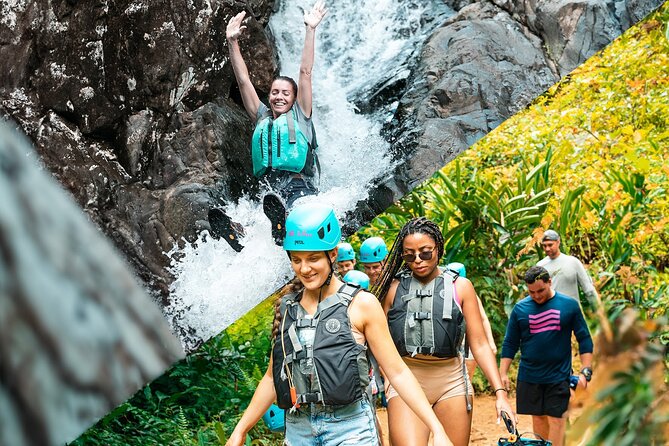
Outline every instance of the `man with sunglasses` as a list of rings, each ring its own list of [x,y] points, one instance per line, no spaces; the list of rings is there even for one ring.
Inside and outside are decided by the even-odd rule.
[[[571,335],[573,331],[578,342],[582,369],[579,378],[579,386],[586,387],[592,375],[592,362],[593,342],[578,301],[551,289],[551,276],[544,267],[532,266],[526,273],[524,278],[530,294],[515,305],[510,315],[502,348],[500,369],[503,385],[508,389],[509,383],[508,370],[518,350],[521,354],[517,380],[517,414],[531,414],[534,432],[551,441],[554,446],[563,446],[567,412],[570,395],[570,378],[572,374],[572,358]]]

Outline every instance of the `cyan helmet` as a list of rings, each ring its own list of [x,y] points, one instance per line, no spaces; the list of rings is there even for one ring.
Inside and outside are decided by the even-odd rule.
[[[339,262],[353,260],[355,259],[355,252],[352,246],[348,243],[345,242],[338,245],[338,252],[336,261]]]
[[[328,251],[334,249],[339,243],[341,236],[341,231],[339,223],[332,208],[326,205],[315,203],[309,203],[297,207],[292,210],[287,217],[285,222],[286,234],[283,244],[283,248],[287,251]]]
[[[388,250],[384,241],[381,237],[372,237],[365,240],[360,247],[360,259],[361,263],[373,263],[382,261],[388,256]]]
[[[466,269],[464,265],[464,264],[457,262],[452,262],[447,265],[447,268],[458,273],[460,277],[466,278]]]
[[[362,289],[367,290],[369,289],[370,281],[368,275],[361,271],[355,270],[351,270],[345,274],[343,280],[348,283],[355,284],[359,285]]]
[[[270,431],[275,432],[283,432],[285,428],[284,411],[274,404],[273,403],[270,407],[262,417],[263,420],[266,424]]]

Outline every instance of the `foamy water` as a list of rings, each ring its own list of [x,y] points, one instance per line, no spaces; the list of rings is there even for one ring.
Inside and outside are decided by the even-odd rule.
[[[327,5],[328,13],[317,30],[316,41],[316,58],[313,73],[313,117],[319,144],[318,152],[321,166],[320,192],[318,196],[302,198],[298,203],[313,200],[332,205],[340,218],[359,201],[367,198],[370,182],[391,170],[391,159],[387,156],[390,146],[380,135],[381,125],[392,116],[366,115],[358,113],[348,97],[372,83],[384,80],[402,61],[406,60],[438,23],[424,19],[449,13],[442,2],[410,2],[397,0],[357,1],[334,1]],[[241,253],[234,252],[225,241],[212,239],[204,232],[198,241],[170,254],[177,254],[181,260],[172,264],[172,271],[177,278],[171,288],[171,303],[165,310],[166,316],[187,350],[221,331],[289,280],[292,274],[285,252],[274,244],[270,234],[270,224],[263,212],[257,197],[244,197],[238,204],[221,204],[233,220],[245,225],[246,235],[241,241],[245,248]],[[304,35],[303,9],[311,8],[313,1],[283,1],[269,23],[277,42],[282,74],[297,78]]]

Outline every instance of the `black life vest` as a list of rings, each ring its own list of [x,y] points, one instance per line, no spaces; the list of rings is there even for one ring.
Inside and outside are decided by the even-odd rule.
[[[367,346],[356,343],[351,330],[351,325],[348,315],[348,307],[360,289],[358,285],[344,284],[337,293],[328,297],[318,304],[317,312],[309,319],[299,302],[301,294],[290,294],[283,297],[280,307],[282,318],[279,332],[274,342],[272,353],[273,357],[273,367],[272,371],[278,406],[287,410],[296,404],[319,403],[330,406],[343,406],[362,399],[369,381],[369,365],[367,355]],[[311,330],[314,339],[303,343],[299,340],[304,337],[304,330]],[[296,390],[296,401],[291,399],[291,381]]]
[[[466,330],[464,315],[454,299],[455,281],[459,275],[449,270],[441,270],[440,275],[427,284],[423,284],[414,278],[410,271],[401,272],[398,276],[399,284],[392,306],[388,312],[388,322],[392,338],[401,356],[414,356],[418,354],[434,356],[440,358],[450,358],[458,356],[461,349]]]

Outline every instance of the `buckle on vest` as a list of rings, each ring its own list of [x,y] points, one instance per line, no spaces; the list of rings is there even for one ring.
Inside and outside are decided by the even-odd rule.
[[[412,356],[416,354],[424,354],[429,355],[434,353],[434,347],[421,346],[417,346],[415,350],[413,355]]]
[[[420,298],[430,297],[433,296],[433,290],[431,289],[425,289],[421,290],[416,290],[416,296]]]
[[[430,320],[432,319],[431,314],[431,312],[414,312],[413,314],[413,318],[416,320]]]
[[[297,403],[300,404],[320,403],[323,400],[322,395],[320,392],[314,392],[316,393],[311,393],[299,394],[297,398]]]
[[[294,352],[286,356],[285,360],[286,364],[290,364],[295,361],[298,361],[306,359],[313,358],[313,348],[307,348],[310,346],[306,346],[308,347],[298,352]]]
[[[316,320],[312,318],[300,318],[295,321],[295,324],[296,328],[315,328],[317,325],[317,320]]]

